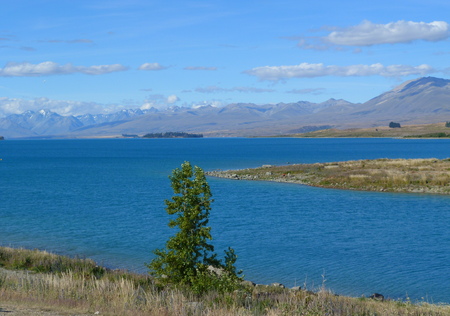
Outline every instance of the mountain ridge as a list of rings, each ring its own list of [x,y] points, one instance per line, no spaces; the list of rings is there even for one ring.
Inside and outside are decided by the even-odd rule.
[[[126,134],[140,134],[176,131],[202,133],[208,136],[264,136],[285,134],[294,131],[310,131],[326,128],[348,128],[382,126],[392,121],[397,121],[403,124],[412,124],[433,123],[450,119],[450,80],[432,77],[424,77],[404,82],[391,90],[383,93],[363,103],[352,103],[342,99],[330,99],[320,103],[304,101],[272,104],[234,103],[219,108],[209,105],[193,108],[174,106],[164,110],[152,108],[147,110],[137,109],[130,109],[108,114],[88,114],[76,116],[63,116],[46,109],[38,111],[27,111],[21,114],[14,114],[0,120],[0,134],[8,138],[51,136],[69,138],[111,136]]]

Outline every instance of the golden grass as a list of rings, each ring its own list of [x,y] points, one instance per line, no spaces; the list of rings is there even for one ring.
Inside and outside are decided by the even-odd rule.
[[[424,302],[414,304],[410,302],[390,301],[381,302],[366,298],[357,298],[338,296],[323,289],[316,293],[304,290],[291,290],[265,286],[249,287],[227,294],[221,294],[210,292],[201,297],[195,296],[186,289],[162,288],[155,285],[148,276],[137,275],[118,271],[107,271],[101,276],[84,275],[70,271],[54,273],[32,273],[27,270],[4,270],[0,271],[0,302],[25,308],[37,308],[43,310],[51,310],[69,314],[75,313],[84,315],[97,313],[101,315],[159,315],[167,316],[178,315],[268,315],[272,316],[285,315],[434,315],[450,315],[450,306],[429,304]],[[0,253],[7,252],[14,257],[16,253],[21,258],[25,255],[47,257],[49,261],[68,262],[72,259],[51,254],[28,250],[5,248],[0,247]]]
[[[304,164],[265,167],[252,169],[221,171],[207,173],[208,175],[236,179],[261,180],[298,183],[321,187],[358,190],[374,191],[407,192],[441,194],[450,194],[450,159],[433,159],[385,159],[350,161],[326,163]]]
[[[353,128],[341,130],[342,129],[333,129],[321,130],[307,133],[290,135],[292,137],[301,137],[312,138],[319,137],[334,138],[345,137],[349,138],[358,137],[423,137],[435,138],[432,135],[442,133],[450,133],[450,128],[446,127],[444,122],[439,123],[414,125],[405,125],[400,128],[389,128],[387,125],[367,128]]]

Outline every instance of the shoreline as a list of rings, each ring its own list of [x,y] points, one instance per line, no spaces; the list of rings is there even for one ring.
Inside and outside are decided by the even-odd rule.
[[[229,293],[211,292],[204,296],[199,297],[182,288],[158,286],[150,276],[136,274],[118,270],[108,270],[89,259],[79,259],[56,255],[43,251],[0,247],[0,312],[11,313],[15,315],[46,315],[50,316],[74,314],[79,315],[90,315],[94,314],[109,315],[205,315],[223,316],[228,315],[297,315],[300,310],[312,315],[397,315],[450,315],[450,305],[446,303],[432,303],[425,301],[405,301],[385,298],[383,294],[375,293],[368,297],[355,297],[338,295],[323,287],[314,292],[300,287],[289,289],[278,283],[267,285],[255,285],[248,281],[241,285],[241,289]]]
[[[380,192],[413,193],[450,195],[450,159],[384,159],[362,160],[306,164],[291,164],[279,166],[265,165],[260,167],[237,170],[213,171],[204,172],[209,176],[234,180],[267,181],[283,183],[291,183],[323,188]]]

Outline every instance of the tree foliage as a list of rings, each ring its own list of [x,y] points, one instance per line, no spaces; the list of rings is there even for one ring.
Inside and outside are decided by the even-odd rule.
[[[211,229],[208,225],[212,200],[212,195],[203,170],[196,166],[192,168],[190,162],[184,162],[180,169],[174,169],[170,177],[172,188],[175,194],[172,199],[165,201],[167,214],[177,216],[170,220],[168,226],[172,228],[178,228],[177,233],[168,240],[164,249],[157,249],[153,251],[156,256],[148,266],[150,273],[163,283],[177,284],[190,286],[197,292],[201,293],[213,287],[224,290],[231,289],[240,279],[234,265],[237,257],[232,248],[225,252],[225,264],[218,259],[213,246],[210,242],[212,240]]]
[[[390,122],[389,125],[390,128],[401,128],[401,124],[396,122]]]

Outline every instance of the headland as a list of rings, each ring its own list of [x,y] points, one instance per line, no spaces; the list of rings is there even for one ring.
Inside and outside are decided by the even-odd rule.
[[[339,189],[371,191],[440,194],[450,194],[450,159],[432,159],[386,159],[364,160],[307,164],[289,164],[281,166],[264,165],[258,168],[237,170],[217,171],[209,171],[206,175],[217,177],[239,180],[252,180],[294,183],[318,187]]]

